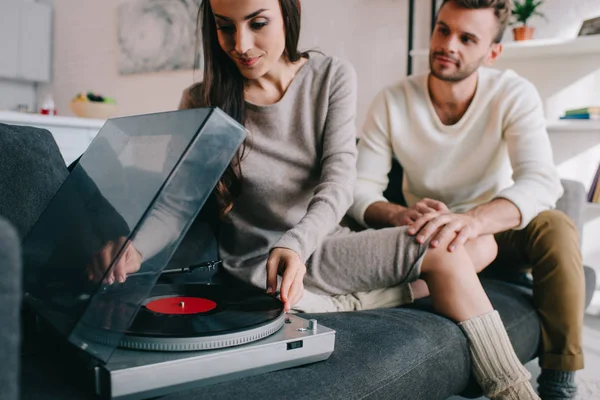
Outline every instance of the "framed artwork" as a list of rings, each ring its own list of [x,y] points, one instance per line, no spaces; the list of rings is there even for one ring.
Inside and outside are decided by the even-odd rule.
[[[586,20],[583,23],[578,34],[578,36],[583,36],[600,34],[600,16],[598,17]]]
[[[194,69],[197,38],[196,26],[197,16],[201,0],[123,0],[119,6],[118,15],[119,73],[123,75],[179,70]]]

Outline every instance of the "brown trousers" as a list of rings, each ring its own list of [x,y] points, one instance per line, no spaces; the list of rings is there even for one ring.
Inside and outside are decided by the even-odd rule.
[[[533,277],[533,301],[541,320],[543,352],[540,358],[540,367],[563,371],[572,371],[583,369],[584,364],[582,348],[582,333],[585,297],[585,282],[578,233],[572,221],[562,212],[553,210],[540,213],[524,230],[512,230],[495,234],[499,250],[497,259],[486,270],[511,273],[510,269],[529,270]]]

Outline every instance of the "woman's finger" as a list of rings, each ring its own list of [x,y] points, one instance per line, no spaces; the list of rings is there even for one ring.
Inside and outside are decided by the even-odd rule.
[[[445,203],[442,202],[437,200],[426,198],[422,201],[429,207],[430,207],[436,211],[443,212],[445,212],[450,211],[449,210]]]
[[[431,239],[432,235],[451,221],[451,218],[446,214],[442,214],[440,215],[436,213],[434,218],[431,218],[420,231],[417,237],[417,241],[422,244],[426,242]],[[427,215],[420,219],[420,221],[427,217]],[[428,215],[433,215],[432,213]]]
[[[277,274],[280,260],[278,256],[271,254],[268,259],[266,267],[267,269],[267,280],[266,285],[268,294],[272,294],[276,292],[277,288]]]
[[[290,298],[289,304],[290,309],[294,307],[303,296],[304,288],[303,282],[304,274],[298,273],[295,278],[290,290],[289,298]]]
[[[285,267],[285,269],[282,280],[280,292],[281,299],[285,303],[285,307],[288,308],[286,311],[289,311],[289,294],[290,289],[295,277],[298,270],[292,263],[288,263]]]
[[[416,203],[413,209],[418,212],[422,214],[426,214],[431,212],[435,212],[436,210],[421,202],[417,203]]]
[[[412,224],[408,230],[408,234],[414,235],[421,230],[422,227],[426,225],[429,221],[437,217],[439,215],[436,213],[429,213],[423,215]]]
[[[110,240],[103,248],[100,252],[99,262],[103,275],[105,275],[105,283],[111,285],[115,282],[114,269],[110,270],[107,275],[106,273],[110,268],[113,256],[113,251],[114,243]]]

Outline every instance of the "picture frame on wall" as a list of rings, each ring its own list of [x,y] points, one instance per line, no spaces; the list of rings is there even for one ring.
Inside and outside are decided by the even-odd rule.
[[[130,75],[166,71],[202,69],[200,53],[196,47],[202,45],[196,25],[201,0],[121,0],[118,10],[118,25],[119,71],[120,75]]]
[[[583,21],[582,25],[578,34],[578,36],[584,36],[595,35],[600,34],[600,16],[597,17],[589,19]]]

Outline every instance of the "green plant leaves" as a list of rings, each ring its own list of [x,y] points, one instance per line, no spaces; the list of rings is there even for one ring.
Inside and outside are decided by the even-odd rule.
[[[544,14],[543,14],[537,10],[540,5],[543,4],[544,0],[514,0],[514,5],[511,13],[515,21],[512,23],[520,23],[526,25],[528,20],[534,15],[539,17],[546,18]]]

